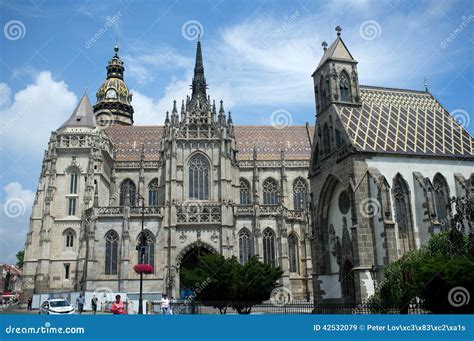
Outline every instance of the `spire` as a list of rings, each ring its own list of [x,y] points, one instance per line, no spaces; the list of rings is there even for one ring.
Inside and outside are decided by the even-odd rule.
[[[94,115],[92,106],[87,95],[87,92],[85,92],[79,102],[77,106],[68,120],[61,125],[59,129],[71,126],[77,127],[81,126],[82,127],[87,127],[94,128],[96,124],[95,123]]]
[[[201,100],[204,101],[206,100],[206,92],[207,86],[204,74],[203,58],[202,57],[201,43],[198,38],[197,46],[194,73],[192,84],[192,99],[195,99],[197,97],[201,97]]]
[[[429,91],[428,88],[428,81],[426,77],[424,79],[424,83],[425,91],[428,92]]]

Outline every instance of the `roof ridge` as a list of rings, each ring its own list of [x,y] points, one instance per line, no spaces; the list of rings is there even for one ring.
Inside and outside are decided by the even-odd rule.
[[[366,85],[359,85],[359,86],[361,89],[366,88],[364,89],[381,90],[395,91],[412,92],[422,94],[430,95],[432,96],[430,92],[425,90],[420,90],[410,89],[400,88],[386,87],[382,86]]]

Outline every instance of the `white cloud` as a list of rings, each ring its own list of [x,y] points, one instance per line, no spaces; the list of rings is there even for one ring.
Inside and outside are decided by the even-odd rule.
[[[14,152],[25,153],[31,155],[41,155],[41,151],[46,147],[51,131],[59,127],[71,114],[74,109],[77,102],[77,98],[74,93],[70,92],[67,85],[62,81],[53,81],[50,71],[44,71],[38,74],[33,84],[30,84],[15,94],[12,103],[9,94],[6,100],[4,96],[0,102],[12,104],[0,109],[1,124],[0,122],[0,137],[4,148]],[[3,84],[2,86],[10,91],[7,85]]]
[[[4,261],[8,263],[15,263],[15,254],[23,248],[29,224],[29,218],[35,195],[33,191],[25,188],[18,182],[11,182],[4,186],[4,200],[1,204],[0,217],[0,261]]]

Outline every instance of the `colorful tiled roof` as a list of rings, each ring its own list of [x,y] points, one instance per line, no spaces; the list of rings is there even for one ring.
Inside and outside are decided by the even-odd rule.
[[[260,160],[279,160],[281,156],[281,149],[285,148],[286,160],[310,160],[311,147],[309,143],[305,126],[291,126],[281,129],[277,129],[272,126],[235,126],[235,136],[239,152],[237,155],[238,161],[248,160],[252,160],[254,144],[257,151],[257,158]],[[145,160],[158,160],[160,143],[164,127],[162,126],[112,126],[105,129],[115,146],[115,156],[117,161],[131,161],[140,160],[142,144],[144,144],[144,148]],[[313,136],[313,128],[310,128],[310,136]]]
[[[362,106],[350,106],[336,105],[336,109],[345,128],[353,144],[358,150],[367,152],[424,155],[448,157],[474,157],[474,139],[442,106],[429,92],[361,86],[361,96]]]

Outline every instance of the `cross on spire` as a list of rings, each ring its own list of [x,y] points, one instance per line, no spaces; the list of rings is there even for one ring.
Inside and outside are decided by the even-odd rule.
[[[337,36],[340,37],[342,29],[339,25],[337,27],[336,25],[335,31],[337,32]]]
[[[327,45],[328,46],[327,42],[323,41],[321,45],[322,46],[324,51],[328,50],[327,49]]]

